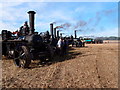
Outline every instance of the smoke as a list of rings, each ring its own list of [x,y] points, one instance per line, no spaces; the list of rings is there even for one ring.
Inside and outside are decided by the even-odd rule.
[[[103,10],[103,12],[105,15],[109,15],[115,12],[115,9],[110,9],[112,10]]]
[[[55,20],[51,23],[54,24],[56,24],[64,22],[61,20]]]
[[[86,23],[88,22],[81,20],[79,21],[78,21],[76,25],[75,24],[74,29],[80,28],[88,24]]]
[[[91,28],[89,27],[90,28],[86,27],[88,28],[84,29],[85,32],[89,32],[87,31],[92,32],[96,29],[92,27]]]
[[[57,26],[54,28],[58,29],[59,28],[64,28],[61,26]]]
[[[79,20],[74,24],[67,22],[69,23],[64,23],[60,25],[55,27],[55,28],[59,29],[60,28],[65,29],[72,28],[74,30],[80,30],[81,28],[82,32],[89,32],[87,31],[92,32],[98,29],[95,28],[99,25],[99,24],[103,18],[103,17],[108,18],[108,15],[110,15],[115,12],[116,9],[110,9],[108,10],[103,10],[95,13],[95,16],[88,19],[87,21],[83,20]],[[56,24],[56,22],[53,22],[53,24]]]
[[[61,28],[65,29],[70,27],[72,25],[69,23],[66,23],[62,24],[59,26],[54,27],[56,28]]]
[[[110,15],[115,12],[116,9],[112,9],[108,10],[103,10],[99,12],[96,13],[95,21],[96,21],[94,25],[95,26],[97,26],[101,20],[103,16],[106,17],[109,15]]]
[[[96,20],[94,24],[94,26],[97,26],[100,22],[102,18],[101,17],[96,15]]]
[[[66,23],[61,26],[64,28],[68,28],[72,25],[70,23]]]

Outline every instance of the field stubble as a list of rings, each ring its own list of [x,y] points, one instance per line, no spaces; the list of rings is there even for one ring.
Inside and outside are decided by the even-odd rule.
[[[37,61],[32,61],[31,68],[29,69],[24,69],[15,67],[12,60],[6,60],[5,57],[2,61],[2,87],[5,88],[30,88],[28,87],[35,88],[117,88],[118,86],[118,44],[116,43],[105,43],[103,44],[86,44],[86,46],[85,47],[77,48],[73,47],[69,49],[68,55],[67,55],[63,57],[55,57],[54,62],[51,62],[51,64],[48,64],[43,66],[36,64],[39,62]]]

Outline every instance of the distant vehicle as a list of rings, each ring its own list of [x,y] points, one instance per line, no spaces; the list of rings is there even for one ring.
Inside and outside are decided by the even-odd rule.
[[[95,38],[94,43],[99,44],[103,43],[103,40],[101,39],[96,39]]]
[[[84,47],[85,45],[85,41],[80,39],[81,38],[75,38],[77,39],[73,39],[72,46],[80,47]]]
[[[99,44],[103,43],[103,40],[102,39],[98,39],[86,38],[85,41],[85,43],[90,44]]]
[[[94,43],[94,40],[91,38],[85,38],[84,41],[85,39],[85,43],[90,44],[90,43]]]

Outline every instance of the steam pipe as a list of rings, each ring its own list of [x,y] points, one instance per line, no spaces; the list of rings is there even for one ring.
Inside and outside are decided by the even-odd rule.
[[[53,39],[54,38],[53,33],[53,23],[51,23],[50,26],[50,30],[52,38]]]
[[[30,35],[34,33],[35,29],[34,28],[34,14],[37,12],[31,11],[28,12],[29,16],[29,22],[30,28],[29,33]]]
[[[56,28],[54,28],[54,36],[56,39]]]
[[[60,33],[60,37],[62,38],[62,33]]]
[[[59,29],[57,32],[57,38],[59,38]]]
[[[77,38],[76,29],[75,31],[75,40]]]

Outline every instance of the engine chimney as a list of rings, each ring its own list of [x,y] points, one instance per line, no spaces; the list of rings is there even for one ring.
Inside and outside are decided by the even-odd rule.
[[[62,38],[62,33],[60,33],[60,37]]]
[[[37,12],[31,11],[28,12],[29,16],[29,22],[30,28],[29,35],[33,34],[35,29],[34,28],[34,14]]]
[[[56,28],[54,28],[54,36],[56,39]]]
[[[75,40],[77,38],[76,29],[75,31]]]
[[[52,39],[54,38],[53,33],[53,23],[51,23],[50,26],[50,28]]]
[[[57,37],[59,40],[59,29],[57,32]]]

